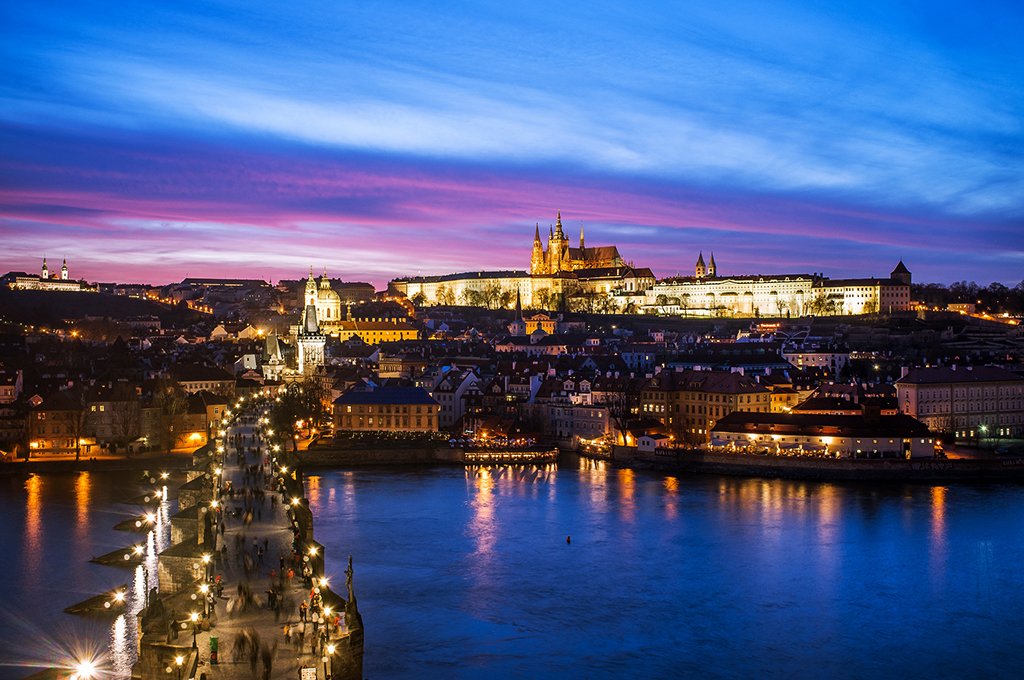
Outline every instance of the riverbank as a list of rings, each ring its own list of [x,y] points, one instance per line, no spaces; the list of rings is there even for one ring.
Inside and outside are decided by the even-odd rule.
[[[397,447],[353,447],[339,448],[315,447],[301,452],[296,459],[304,469],[374,466],[444,465],[474,465],[524,463],[548,463],[557,461],[558,448],[519,450],[489,449],[468,450],[446,446]]]
[[[61,458],[46,460],[20,460],[0,463],[0,475],[23,475],[35,473],[90,471],[88,472],[143,470],[151,469],[182,470],[189,468],[192,464],[192,454],[173,454],[129,457],[93,457],[76,460],[72,458]]]
[[[642,453],[622,447],[616,449],[613,461],[620,466],[664,471],[735,476],[825,481],[898,481],[902,482],[943,483],[962,481],[1024,481],[1024,458],[958,459],[834,459],[794,456],[781,456],[734,453],[713,453],[696,450],[660,450],[655,453]]]

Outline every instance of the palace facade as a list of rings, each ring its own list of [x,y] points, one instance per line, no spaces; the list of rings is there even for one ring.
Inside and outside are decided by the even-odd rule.
[[[701,252],[696,264],[694,276],[665,279],[647,289],[643,305],[644,312],[697,316],[765,316],[854,315],[906,311],[910,309],[911,274],[901,260],[887,278],[833,279],[813,274],[718,276],[714,255],[706,266]]]
[[[599,311],[631,311],[667,315],[735,317],[829,315],[852,315],[909,311],[911,274],[901,260],[887,278],[831,279],[820,274],[757,275],[720,276],[713,252],[706,262],[701,251],[694,268],[694,275],[657,281],[649,268],[636,268],[622,258],[616,246],[586,247],[582,225],[578,247],[570,247],[559,212],[554,226],[550,226],[546,246],[536,224],[528,270],[466,272],[439,276],[423,276],[395,279],[389,283],[390,293],[408,298],[418,305],[461,305],[511,308],[517,299],[527,308],[556,309],[570,302],[602,300],[604,305],[581,305],[577,308]]]

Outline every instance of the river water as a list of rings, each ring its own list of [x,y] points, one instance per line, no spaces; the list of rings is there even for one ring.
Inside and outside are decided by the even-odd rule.
[[[157,584],[156,553],[169,545],[169,517],[174,511],[174,501],[154,506],[155,525],[146,533],[115,531],[112,526],[131,516],[141,517],[148,509],[134,503],[141,490],[138,472],[83,472],[0,477],[0,571],[0,621],[3,625],[0,641],[0,678],[23,678],[45,667],[69,667],[81,659],[95,660],[108,670],[104,677],[128,677],[135,658],[136,615],[145,600],[147,583]],[[65,615],[64,608],[124,584],[127,602],[121,615],[97,619]],[[136,545],[145,546],[145,561],[134,568],[117,568],[88,562],[92,557]]]
[[[328,574],[341,586],[347,554],[354,555],[356,589],[366,626],[366,678],[753,677],[921,678],[1018,677],[1024,656],[1024,485],[965,486],[841,485],[716,477],[683,477],[609,468],[601,463],[568,459],[558,467],[375,469],[321,472],[306,477],[318,539],[327,546]],[[143,540],[152,550],[166,542],[166,506],[162,508],[159,529],[144,537],[112,530],[114,523],[141,510],[127,501],[138,492],[132,473],[79,473],[0,478],[0,620],[0,678],[23,678],[39,664],[52,664],[92,650],[115,669],[130,668],[133,616],[143,591],[143,569],[125,570],[89,563],[89,558]],[[121,583],[129,584],[129,616],[113,621],[89,621],[61,613],[63,608]]]
[[[1024,486],[963,486],[843,485],[716,477],[681,477],[613,468],[584,459],[549,467],[332,471],[306,477],[318,538],[327,545],[329,575],[340,585],[347,554],[354,554],[357,594],[366,627],[365,675],[369,678],[752,677],[926,678],[1019,677],[1024,656]]]

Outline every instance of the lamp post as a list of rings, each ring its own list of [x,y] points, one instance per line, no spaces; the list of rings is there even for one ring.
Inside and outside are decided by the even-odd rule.
[[[332,669],[333,663],[329,663],[335,651],[335,644],[327,644],[325,647],[325,653],[323,657],[325,680],[332,680]]]
[[[203,598],[204,610],[204,617],[209,616],[209,597],[210,587],[208,583],[204,583],[199,586],[199,592]]]
[[[182,674],[182,670],[184,662],[184,658],[181,654],[175,657],[175,664],[177,668],[177,676],[178,680],[181,680]]]
[[[197,638],[199,615],[197,612],[191,612],[189,617],[192,624],[193,639],[192,644],[192,649],[197,649]]]

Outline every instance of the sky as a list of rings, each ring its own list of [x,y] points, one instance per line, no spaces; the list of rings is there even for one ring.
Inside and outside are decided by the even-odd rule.
[[[720,275],[823,272],[827,276],[886,276],[901,257],[920,282],[1024,280],[1024,8],[1019,1],[867,0],[664,2],[336,2],[58,1],[2,4],[0,23],[0,271],[37,271],[45,255],[53,269],[66,256],[73,279],[165,283],[191,276],[299,279],[311,267],[337,277],[383,285],[395,276],[528,267],[535,224],[546,232],[559,210],[571,242],[584,224],[587,245],[617,245],[626,261],[652,268],[659,277],[692,272],[698,253],[714,252]]]

